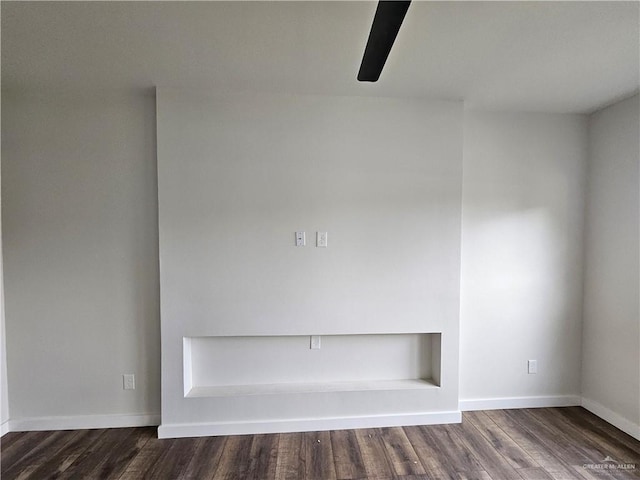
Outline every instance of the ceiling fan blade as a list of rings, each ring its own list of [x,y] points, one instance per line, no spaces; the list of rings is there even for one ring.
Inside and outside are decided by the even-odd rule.
[[[378,80],[404,18],[411,1],[389,1],[381,0],[378,4],[369,36],[357,78],[360,81],[375,82]]]

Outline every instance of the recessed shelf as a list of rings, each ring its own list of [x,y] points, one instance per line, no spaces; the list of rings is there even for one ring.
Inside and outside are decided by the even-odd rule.
[[[437,388],[440,384],[441,333],[401,333],[397,334],[364,334],[322,335],[321,348],[310,348],[310,336],[232,336],[184,337],[184,396],[191,398],[286,394],[370,391],[409,390]]]
[[[209,397],[245,396],[253,395],[288,394],[321,393],[330,392],[373,391],[402,390],[410,390],[430,388],[439,388],[431,380],[415,379],[407,379],[403,380],[362,381],[340,382],[273,384],[210,386],[202,386],[194,387],[186,394],[186,398]]]

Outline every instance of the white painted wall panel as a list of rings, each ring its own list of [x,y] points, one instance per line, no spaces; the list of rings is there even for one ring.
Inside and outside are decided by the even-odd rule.
[[[48,90],[2,93],[2,217],[9,394],[11,421],[70,416],[82,418],[81,425],[91,424],[93,415],[108,415],[107,425],[116,415],[157,414],[160,408],[159,299],[157,245],[157,209],[154,96],[137,92],[106,91],[65,93]],[[123,391],[123,373],[136,374],[136,391]]]
[[[585,116],[575,115],[466,111],[465,116],[461,293],[461,402],[519,397],[554,397],[580,394],[580,377],[584,185],[587,149],[587,124]],[[528,359],[538,360],[538,374],[527,374]]]
[[[591,115],[589,123],[589,172],[586,241],[586,258],[582,368],[582,394],[593,405],[629,424],[628,431],[638,437],[640,433],[640,208],[640,101],[637,95]]]
[[[158,151],[163,370],[163,424],[188,421],[223,421],[231,417],[258,416],[292,415],[299,407],[282,400],[270,410],[264,403],[247,404],[247,399],[225,406],[183,398],[182,337],[187,336],[228,335],[284,335],[443,332],[442,390],[438,402],[420,404],[419,396],[404,406],[399,399],[397,409],[457,410],[457,349],[459,302],[459,255],[462,146],[462,104],[396,99],[270,95],[216,96],[201,92],[158,89]],[[335,409],[307,401],[307,415],[339,415],[342,411],[381,412],[380,397],[374,407],[351,408],[345,397]],[[312,240],[317,230],[329,232],[329,248],[316,248]],[[294,247],[294,231],[307,231],[307,247]]]

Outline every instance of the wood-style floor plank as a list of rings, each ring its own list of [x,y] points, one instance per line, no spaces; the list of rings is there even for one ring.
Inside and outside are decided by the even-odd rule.
[[[482,466],[482,470],[486,471],[495,480],[518,480],[522,478],[518,473],[502,455],[497,451],[493,447],[471,423],[463,421],[460,425],[451,425],[451,427],[458,432],[458,437],[463,444],[467,447]]]
[[[196,438],[180,438],[172,440],[172,444],[145,475],[148,478],[156,480],[172,480],[178,478],[184,478],[184,473],[192,458],[198,446],[203,440]]]
[[[432,480],[426,475],[405,475],[407,476],[395,477],[389,479],[377,478],[368,480]]]
[[[22,470],[17,477],[12,477],[11,478],[15,478],[15,480],[27,480],[30,478],[37,478],[34,476],[34,472],[38,467],[38,465],[31,465]],[[6,478],[10,478],[10,477],[4,477]]]
[[[77,435],[68,441],[54,456],[50,450],[46,452],[46,460],[39,465],[32,473],[33,478],[57,478],[62,475],[85,450],[102,436],[106,430],[91,429],[87,430],[77,431]]]
[[[332,447],[331,443],[330,432],[325,431],[323,432],[309,432],[303,434],[303,441],[305,460],[305,474],[304,478],[308,480],[337,480]]]
[[[636,449],[630,448],[623,443],[613,438],[609,438],[597,429],[584,428],[581,424],[576,422],[575,420],[564,415],[557,409],[550,408],[536,411],[532,409],[531,413],[543,421],[552,422],[557,425],[564,431],[566,435],[579,439],[580,443],[589,451],[598,452],[593,454],[601,459],[607,456],[615,458],[618,462],[627,464],[631,463],[636,464],[640,464],[640,453]]]
[[[560,426],[553,423],[550,419],[539,416],[540,412],[536,412],[537,409],[524,409],[509,411],[508,413],[521,422],[526,424],[529,429],[536,432],[539,438],[553,446],[554,450],[559,453],[573,465],[581,465],[589,463],[599,462],[606,456],[596,450],[592,449],[589,444],[582,444],[578,443],[585,438],[575,438],[570,435]],[[608,476],[603,472],[604,477]]]
[[[493,480],[488,473],[484,471],[475,471],[473,472],[459,472],[457,480]]]
[[[471,450],[462,442],[454,426],[450,425],[423,427],[427,429],[445,462],[449,464],[451,469],[457,473],[462,472],[468,474],[475,471],[481,471],[485,470]]]
[[[554,450],[542,441],[522,425],[514,420],[503,410],[492,410],[484,413],[491,419],[538,463],[548,473],[555,479],[560,480],[579,480],[583,478],[575,472],[572,466],[556,456]]]
[[[214,478],[217,480],[231,480],[244,479],[247,470],[249,466],[249,456],[253,439],[251,435],[243,435],[241,436],[232,436],[228,437],[225,443],[221,457],[216,470]]]
[[[423,475],[427,473],[419,460],[419,458],[401,426],[389,428],[380,429],[380,437],[387,452],[388,458],[393,469],[394,475],[400,477],[414,475]]]
[[[354,430],[340,430],[330,432],[332,447],[337,478],[341,480],[348,480],[365,478],[367,474],[356,435]]]
[[[605,442],[621,443],[626,447],[640,456],[640,442],[587,410],[581,407],[565,407],[561,408],[548,409],[558,411],[565,417],[573,421],[586,430],[593,430],[599,432],[602,436]]]
[[[153,438],[148,438],[137,455],[126,467],[119,480],[138,480],[147,476],[147,472],[150,471],[169,448],[173,444],[174,440],[161,440],[154,436]]]
[[[527,409],[521,410],[509,410],[504,413],[509,416],[533,433],[540,443],[548,446],[554,453],[555,457],[561,457],[564,462],[573,467],[573,470],[580,476],[584,478],[591,478],[591,472],[585,469],[576,469],[575,467],[590,463],[598,462],[603,459],[598,459],[586,453],[576,441],[564,433],[558,426],[548,425],[545,422],[541,421]],[[603,471],[598,473],[601,479],[607,479],[614,478],[608,473]]]
[[[305,457],[303,447],[303,433],[287,433],[279,435],[278,454],[276,465],[276,473],[275,478],[278,480],[296,480],[304,478],[306,468],[305,461]]]
[[[92,443],[62,474],[59,478],[77,478],[102,480],[111,479],[118,479],[126,469],[127,465],[131,462],[140,451],[144,444],[149,439],[148,435],[155,429],[149,428],[143,429],[147,434],[142,436],[133,429],[123,428],[107,429],[99,440]]]
[[[607,442],[603,436],[596,430],[582,428],[571,419],[561,414],[558,409],[537,409],[525,411],[543,423],[552,424],[558,428],[566,438],[572,439],[574,448],[583,455],[591,459],[591,464],[596,465],[607,463],[606,458],[613,458],[609,463],[620,464],[632,464],[640,466],[640,457],[633,448],[628,448],[622,443],[615,441]],[[579,472],[584,476],[590,478],[594,476],[601,478],[606,477],[617,479],[624,478],[640,478],[640,470],[637,468],[630,472],[621,470],[607,470],[603,471],[586,469],[582,466]]]
[[[394,473],[393,467],[385,448],[384,443],[381,438],[380,429],[371,428],[367,429],[356,430],[356,436],[360,449],[364,463],[366,472],[368,477],[392,477]]]
[[[14,443],[27,434],[27,432],[9,432],[0,438],[0,449],[4,450],[10,447]]]
[[[464,413],[462,424],[364,429],[340,431],[158,440],[155,428],[133,428],[22,433],[10,434],[0,442],[1,479],[34,480],[49,479],[192,480],[563,480],[640,480],[640,442],[610,426],[582,408],[565,408],[509,410]],[[603,464],[606,455],[620,462],[635,463],[637,467],[629,471],[589,468],[587,464]]]
[[[49,433],[44,440],[30,448],[28,452],[24,455],[10,467],[5,470],[4,467],[1,475],[3,479],[16,479],[20,477],[23,470],[27,469],[34,471],[47,461],[51,455],[55,455],[71,441],[81,433],[77,431],[54,431]]]
[[[525,480],[554,480],[553,477],[542,468],[538,467],[539,468],[523,468],[517,471]]]
[[[426,472],[428,478],[436,480],[446,480],[455,479],[459,476],[456,473],[437,449],[433,438],[429,433],[428,427],[411,426],[413,427],[403,427],[406,434],[418,456],[418,457]]]
[[[212,480],[214,475],[222,454],[227,437],[209,437],[207,438],[202,438],[195,451],[185,471],[183,478],[190,480]]]
[[[277,452],[279,441],[279,436],[275,434],[268,435],[263,434],[259,435],[254,435],[253,441],[251,446],[250,459],[250,464],[245,477],[248,480],[261,480],[274,479],[277,465]]]
[[[463,420],[468,421],[476,428],[511,465],[514,469],[530,469],[540,467],[540,465],[517,444],[512,438],[496,425],[486,413],[482,412],[465,412],[463,415]]]
[[[0,467],[0,474],[3,478],[9,469],[17,462],[39,444],[45,441],[53,433],[43,431],[41,432],[31,432],[27,435],[26,433],[12,442],[6,448],[4,444],[0,444],[0,449],[2,447]]]

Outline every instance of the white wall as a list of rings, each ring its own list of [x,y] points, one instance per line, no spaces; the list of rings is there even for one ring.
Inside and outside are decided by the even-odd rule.
[[[72,95],[49,92],[2,95],[2,197],[10,399],[12,421],[56,416],[158,413],[160,408],[160,358],[154,98],[146,95],[111,92]],[[580,232],[583,165],[587,143],[592,151],[590,197],[586,260],[583,395],[627,424],[638,425],[638,334],[637,275],[634,298],[633,245],[637,246],[637,204],[626,200],[638,195],[637,106],[632,99],[592,116],[589,143],[582,116],[465,112],[460,379],[460,398],[470,407],[475,399],[533,396],[552,398],[580,394]],[[286,241],[294,228],[330,230],[330,253],[337,230],[325,222],[301,215],[295,227],[287,222]],[[137,390],[122,391],[121,373],[136,373]],[[539,374],[526,376],[526,359],[539,359]],[[308,245],[305,255],[322,254]],[[287,194],[293,199],[304,184]],[[620,261],[621,247],[631,250]],[[305,196],[304,208],[314,199]]]
[[[201,92],[158,89],[158,149],[163,379],[162,426],[193,422],[212,423],[376,415],[457,410],[461,168],[462,164],[462,103],[380,98],[270,95],[212,95]],[[183,395],[182,340],[184,336],[415,333],[442,332],[442,389],[428,392],[396,392],[394,404],[388,404],[388,394],[319,395],[296,398],[274,396],[234,398],[185,399]],[[316,248],[313,235],[318,229],[329,232],[329,248]],[[308,246],[294,247],[294,231],[306,230]],[[251,362],[244,368],[261,368]]]
[[[589,121],[589,162],[588,203],[586,229],[586,267],[584,287],[584,320],[582,370],[582,389],[586,406],[640,439],[640,346],[639,217],[640,188],[639,167],[640,160],[639,145],[639,97],[635,96],[593,114]]]
[[[105,420],[106,424],[128,423],[117,415],[159,413],[159,303],[157,229],[157,196],[155,150],[155,107],[153,94],[134,92],[94,92],[90,94],[64,94],[46,91],[25,93],[2,92],[2,196],[5,267],[7,351],[12,426],[19,427],[59,425],[49,416],[116,415]],[[137,387],[135,391],[123,391],[121,374],[136,373]],[[95,425],[103,420],[89,418],[86,423]],[[131,422],[145,421],[140,416]]]
[[[465,116],[461,290],[461,408],[487,408],[508,405],[501,400],[513,397],[549,397],[543,402],[576,403],[580,389],[580,381],[583,200],[587,137],[587,120],[583,116],[551,114],[499,113],[467,111]],[[538,361],[538,374],[527,375],[527,362],[530,358]]]

